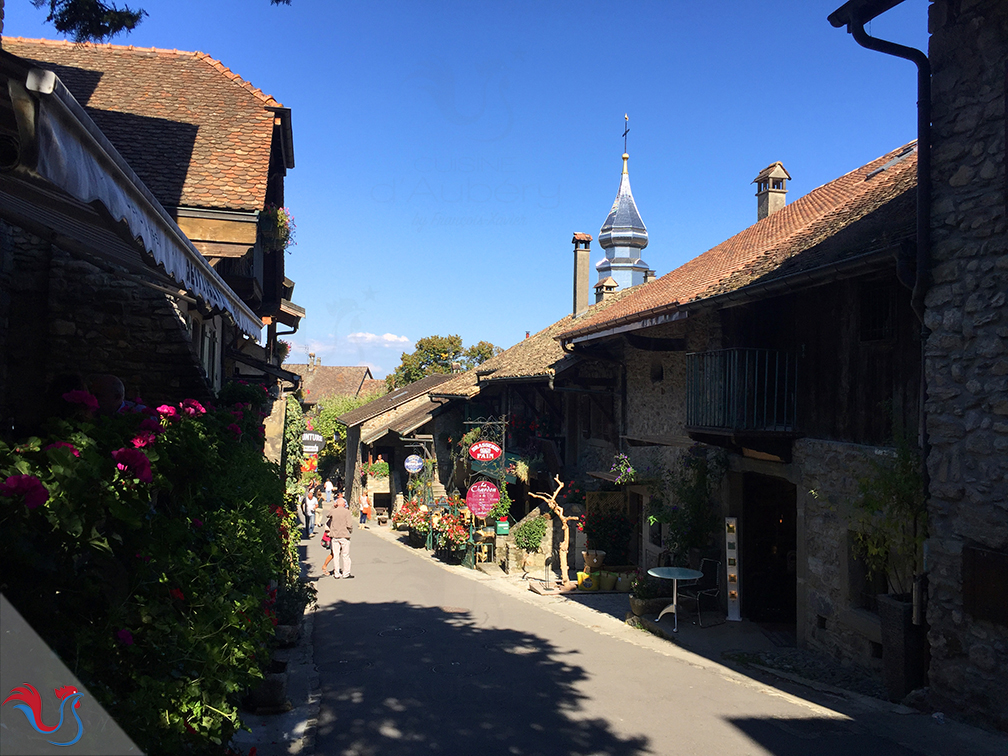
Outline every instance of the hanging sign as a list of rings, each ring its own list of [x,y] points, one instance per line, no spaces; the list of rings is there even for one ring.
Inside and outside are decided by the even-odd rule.
[[[324,448],[326,442],[324,437],[319,433],[312,431],[307,431],[302,434],[302,443],[304,455],[317,454]]]
[[[500,491],[494,483],[483,480],[475,483],[469,488],[466,497],[466,506],[477,517],[486,517],[500,500]]]
[[[418,455],[414,454],[408,456],[404,461],[404,466],[407,472],[414,474],[420,472],[423,468],[423,459]]]
[[[469,454],[472,459],[482,462],[488,462],[498,459],[502,453],[502,448],[495,442],[483,440],[473,443],[469,449]]]

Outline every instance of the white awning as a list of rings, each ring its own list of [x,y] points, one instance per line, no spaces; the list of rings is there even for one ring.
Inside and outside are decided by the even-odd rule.
[[[32,68],[24,87],[38,97],[35,125],[37,161],[34,167],[21,165],[20,169],[49,182],[80,202],[87,204],[98,202],[105,207],[114,220],[125,222],[132,235],[153,258],[155,264],[182,288],[213,310],[228,312],[242,332],[258,340],[263,327],[261,320],[220,277],[184,234],[53,72]]]

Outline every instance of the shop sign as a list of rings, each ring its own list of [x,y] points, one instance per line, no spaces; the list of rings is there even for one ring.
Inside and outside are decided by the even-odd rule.
[[[408,456],[404,461],[404,466],[407,472],[414,474],[420,472],[423,468],[423,459],[418,455],[414,454]]]
[[[502,448],[494,442],[485,440],[473,443],[469,449],[469,454],[472,459],[481,462],[488,462],[498,459],[502,453]]]
[[[500,491],[494,483],[485,480],[474,483],[468,490],[466,497],[466,505],[472,514],[481,518],[486,517],[500,500]]]
[[[302,438],[303,454],[308,455],[319,453],[325,446],[325,438],[319,433],[312,431],[303,432]]]

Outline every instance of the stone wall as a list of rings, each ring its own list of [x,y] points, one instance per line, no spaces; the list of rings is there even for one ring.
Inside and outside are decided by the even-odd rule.
[[[795,441],[793,448],[793,475],[797,486],[798,528],[798,637],[807,645],[819,648],[842,660],[876,672],[881,672],[881,637],[878,615],[858,606],[859,576],[853,574],[850,552],[849,519],[854,504],[859,498],[859,480],[871,474],[873,459],[879,455],[891,454],[893,450],[841,442],[805,438]]]
[[[15,433],[34,430],[47,413],[44,400],[45,390],[56,376],[67,373],[78,374],[86,380],[100,373],[113,373],[122,379],[129,399],[139,395],[148,405],[189,397],[205,399],[210,395],[175,299],[142,284],[111,265],[101,267],[75,257],[16,226],[0,221],[0,344],[3,348],[0,372],[0,414],[5,420],[5,431],[15,426]]]
[[[1003,682],[1008,673],[1008,627],[975,619],[963,610],[963,547],[971,546],[1008,554],[1008,234],[1006,230],[1005,86],[1008,79],[1008,5],[1002,0],[939,0],[930,7],[930,58],[932,66],[932,284],[926,299],[926,326],[932,331],[926,343],[927,419],[931,446],[927,464],[930,475],[928,567],[930,580],[929,634],[932,656],[930,679],[932,691],[941,705],[982,716],[1008,728],[1008,699],[1003,692]]]

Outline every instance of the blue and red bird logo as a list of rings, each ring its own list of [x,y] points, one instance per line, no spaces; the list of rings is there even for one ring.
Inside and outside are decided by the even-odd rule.
[[[13,707],[22,711],[33,729],[44,735],[50,735],[60,730],[64,723],[68,702],[70,705],[69,710],[76,722],[77,728],[76,735],[72,739],[61,742],[54,740],[47,740],[50,744],[58,746],[69,746],[78,742],[83,734],[83,724],[76,710],[80,707],[82,695],[74,686],[63,686],[54,690],[54,694],[61,702],[59,712],[59,722],[53,727],[45,725],[42,719],[42,703],[40,694],[32,685],[26,683],[12,689],[2,705],[12,701],[18,701]],[[70,721],[67,719],[68,730],[66,734],[69,734]]]

